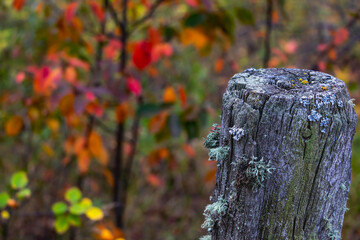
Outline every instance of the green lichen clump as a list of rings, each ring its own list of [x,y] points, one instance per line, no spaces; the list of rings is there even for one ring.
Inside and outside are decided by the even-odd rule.
[[[220,198],[215,202],[206,206],[206,207],[203,214],[205,216],[205,220],[203,224],[201,226],[202,228],[207,229],[207,231],[211,232],[216,222],[220,221],[222,217],[226,215],[228,208],[228,201],[222,198]]]
[[[223,160],[227,158],[229,154],[230,148],[231,147],[218,147],[209,150],[209,160]]]
[[[211,235],[204,235],[206,236],[202,236],[199,240],[211,240]]]
[[[272,173],[271,171],[275,168],[270,167],[270,162],[266,163],[264,162],[263,158],[259,159],[256,157],[252,156],[250,161],[248,162],[248,166],[245,173],[248,178],[253,179],[254,186],[255,188],[262,187],[265,180],[269,178]]]
[[[205,138],[204,147],[205,147],[209,149],[215,148],[219,147],[220,143],[220,126],[219,128],[218,124],[213,124],[213,129],[208,135],[206,139]]]
[[[251,188],[256,191],[258,189],[263,186],[264,181],[269,178],[272,173],[272,170],[276,169],[270,166],[270,160],[267,164],[262,157],[261,159],[260,159],[254,156],[253,156],[249,159],[244,156],[243,156],[236,161],[231,164],[234,166],[233,170],[239,172],[239,174],[238,179],[240,183],[247,184],[253,187]]]
[[[328,231],[329,231],[327,235],[330,240],[337,240],[341,239],[341,235],[340,235],[339,231],[333,229],[333,228],[332,224],[331,224],[329,219],[325,217],[324,220],[325,220],[327,224],[326,227]]]

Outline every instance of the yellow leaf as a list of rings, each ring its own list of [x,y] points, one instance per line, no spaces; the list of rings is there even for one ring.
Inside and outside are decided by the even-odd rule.
[[[22,128],[23,126],[23,120],[21,116],[15,115],[14,115],[6,122],[5,127],[6,134],[9,136],[14,136],[18,134]]]
[[[86,212],[86,215],[89,219],[94,221],[101,220],[104,216],[104,215],[101,209],[97,207],[93,207],[89,208]]]
[[[50,157],[53,157],[55,154],[53,150],[50,145],[49,145],[46,143],[45,142],[42,146],[42,150]]]
[[[187,28],[183,30],[180,35],[180,40],[183,45],[187,46],[192,44],[199,50],[201,50],[208,42],[209,41],[207,36],[199,29],[193,28]]]
[[[336,77],[341,80],[345,82],[347,84],[351,81],[351,77],[352,77],[349,69],[347,68],[339,69],[341,68],[335,67],[334,68],[334,72]]]
[[[40,117],[40,113],[38,109],[34,107],[30,107],[28,110],[27,114],[29,118],[33,121],[35,121]]]
[[[1,218],[6,220],[10,218],[10,214],[7,210],[3,210],[2,212],[1,210]]]
[[[166,103],[174,103],[176,100],[176,95],[175,91],[173,87],[169,87],[165,88],[163,95],[163,102]]]
[[[60,125],[59,121],[57,119],[53,118],[49,119],[48,118],[47,125],[53,133],[54,133],[58,132]]]

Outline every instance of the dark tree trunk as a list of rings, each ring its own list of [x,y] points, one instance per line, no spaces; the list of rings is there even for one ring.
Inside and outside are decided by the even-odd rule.
[[[221,129],[214,129],[213,135],[219,132],[218,138],[211,139],[204,145],[211,149],[212,158],[216,158],[218,163],[215,189],[211,201],[205,210],[205,221],[203,225],[209,232],[209,236],[202,238],[223,240],[238,239],[250,240],[257,239],[320,239],[339,240],[341,232],[351,178],[351,147],[357,119],[355,111],[344,82],[324,73],[306,70],[292,69],[247,69],[230,80],[223,98]],[[209,144],[213,139],[219,145]]]

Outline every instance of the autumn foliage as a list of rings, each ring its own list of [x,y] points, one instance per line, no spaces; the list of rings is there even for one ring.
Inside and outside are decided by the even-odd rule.
[[[358,68],[359,54],[358,33],[359,27],[359,12],[353,2],[344,0],[324,6],[317,2],[313,8],[323,12],[301,20],[296,17],[306,13],[312,1],[278,0],[271,1],[147,0],[84,0],[78,1],[9,0],[0,2],[0,85],[1,157],[0,169],[2,178],[0,193],[1,231],[3,239],[170,239],[176,238],[193,239],[201,236],[202,211],[208,199],[216,173],[216,164],[208,161],[202,142],[213,122],[219,122],[221,96],[229,78],[235,73],[249,67],[262,67],[266,41],[269,45],[267,66],[272,67],[295,67],[319,70],[335,74],[347,83],[353,98],[359,99],[358,81],[360,74]],[[355,183],[349,201],[356,209],[345,219],[345,228],[350,237],[358,228],[351,221],[360,215],[355,203],[360,197]],[[356,134],[354,152],[354,180],[359,178],[359,138]],[[268,3],[274,4],[270,17],[272,28],[264,21]],[[325,25],[318,34],[314,24]],[[351,8],[342,3],[354,4]]]

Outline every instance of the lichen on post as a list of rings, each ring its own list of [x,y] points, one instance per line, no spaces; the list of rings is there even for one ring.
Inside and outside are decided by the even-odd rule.
[[[351,147],[357,119],[355,111],[344,82],[330,75],[315,71],[295,69],[248,69],[236,75],[230,80],[223,98],[221,128],[212,133],[205,145],[210,149],[212,157],[221,156],[217,161],[217,171],[215,187],[210,203],[204,212],[205,220],[203,227],[208,230],[208,235],[203,238],[227,240],[240,239],[338,239],[340,236],[350,183],[351,173]],[[216,150],[227,149],[227,154],[222,154]]]

